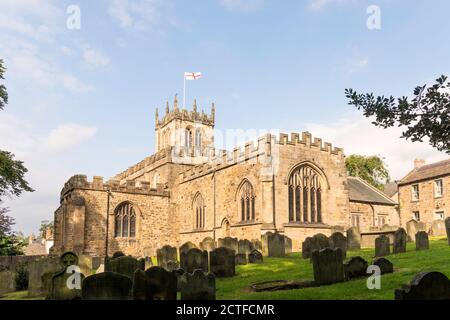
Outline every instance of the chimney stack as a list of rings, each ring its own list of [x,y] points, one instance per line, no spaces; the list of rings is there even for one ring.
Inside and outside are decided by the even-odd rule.
[[[425,160],[423,159],[415,159],[414,162],[414,169],[418,169],[425,165]]]

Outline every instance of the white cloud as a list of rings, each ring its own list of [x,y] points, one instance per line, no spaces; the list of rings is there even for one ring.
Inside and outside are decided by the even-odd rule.
[[[98,67],[105,67],[109,65],[110,61],[110,60],[107,56],[100,52],[96,50],[91,48],[86,48],[83,54],[84,61],[89,64]]]
[[[325,8],[331,5],[340,5],[348,3],[352,1],[353,0],[310,0],[308,6],[308,8],[312,11],[320,11]]]
[[[427,163],[448,159],[448,155],[433,148],[426,142],[421,143],[417,142],[413,143],[411,141],[400,138],[402,130],[399,128],[382,129],[372,125],[370,119],[365,118],[359,114],[352,114],[347,117],[341,119],[329,125],[314,123],[305,124],[306,130],[310,131],[315,137],[319,137],[327,141],[332,142],[334,146],[343,147],[346,155],[354,154],[369,155],[378,155],[382,156],[387,164],[393,179],[400,179],[413,169],[413,162],[415,158],[420,158],[425,159]]]
[[[108,12],[112,18],[116,20],[122,28],[141,30],[147,30],[151,29],[160,21],[161,13],[164,2],[161,0],[114,0],[111,6],[109,7]]]
[[[75,147],[89,140],[94,137],[97,132],[97,128],[92,126],[85,126],[77,124],[63,124],[52,130],[44,140],[44,144],[48,150],[53,151],[62,151],[70,149]]]
[[[220,0],[220,4],[224,7],[229,10],[243,11],[245,12],[254,11],[260,8],[264,5],[265,1],[266,0]]]

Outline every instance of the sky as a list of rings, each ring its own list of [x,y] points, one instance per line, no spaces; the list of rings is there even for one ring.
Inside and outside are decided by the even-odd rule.
[[[189,108],[196,97],[199,108],[209,113],[212,101],[216,106],[216,128],[223,131],[231,129],[294,132],[307,131],[344,149],[346,154],[381,155],[386,163],[393,179],[400,179],[412,169],[414,158],[424,158],[428,163],[449,158],[446,154],[437,151],[425,143],[413,143],[400,139],[401,127],[385,130],[373,126],[360,112],[348,105],[344,93],[346,87],[363,92],[399,96],[410,96],[416,86],[432,82],[442,74],[450,75],[450,19],[450,2],[446,0],[423,1],[401,0],[195,0],[96,0],[0,0],[0,56],[8,68],[5,81],[10,97],[8,106],[0,114],[0,149],[13,152],[29,169],[26,178],[36,191],[6,200],[2,205],[9,207],[16,221],[15,230],[29,234],[37,231],[42,220],[52,220],[59,203],[59,193],[65,181],[74,174],[99,175],[107,179],[154,152],[154,115],[156,106],[163,113],[165,101],[172,101],[175,94],[183,95],[183,72],[202,72],[202,79],[188,82],[186,100]]]

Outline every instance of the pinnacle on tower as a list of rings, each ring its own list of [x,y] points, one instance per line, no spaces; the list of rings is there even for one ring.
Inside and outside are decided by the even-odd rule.
[[[215,107],[215,103],[213,101],[211,111],[211,117],[214,122],[215,119],[215,111],[216,111]]]
[[[178,110],[178,94],[175,94],[174,103],[174,110]]]
[[[155,117],[156,123],[160,120],[159,119],[158,108],[157,107],[155,113]]]
[[[169,108],[169,103],[167,100],[166,105],[166,111],[165,109],[167,115],[168,114],[169,114],[170,109]]]
[[[197,113],[197,104],[196,99],[194,99],[193,110],[194,113]]]

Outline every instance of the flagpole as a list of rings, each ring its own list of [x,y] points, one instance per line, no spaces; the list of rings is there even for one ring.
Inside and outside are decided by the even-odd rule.
[[[183,109],[185,109],[185,105],[186,89],[186,75],[182,76],[184,77],[184,81],[183,94]]]

